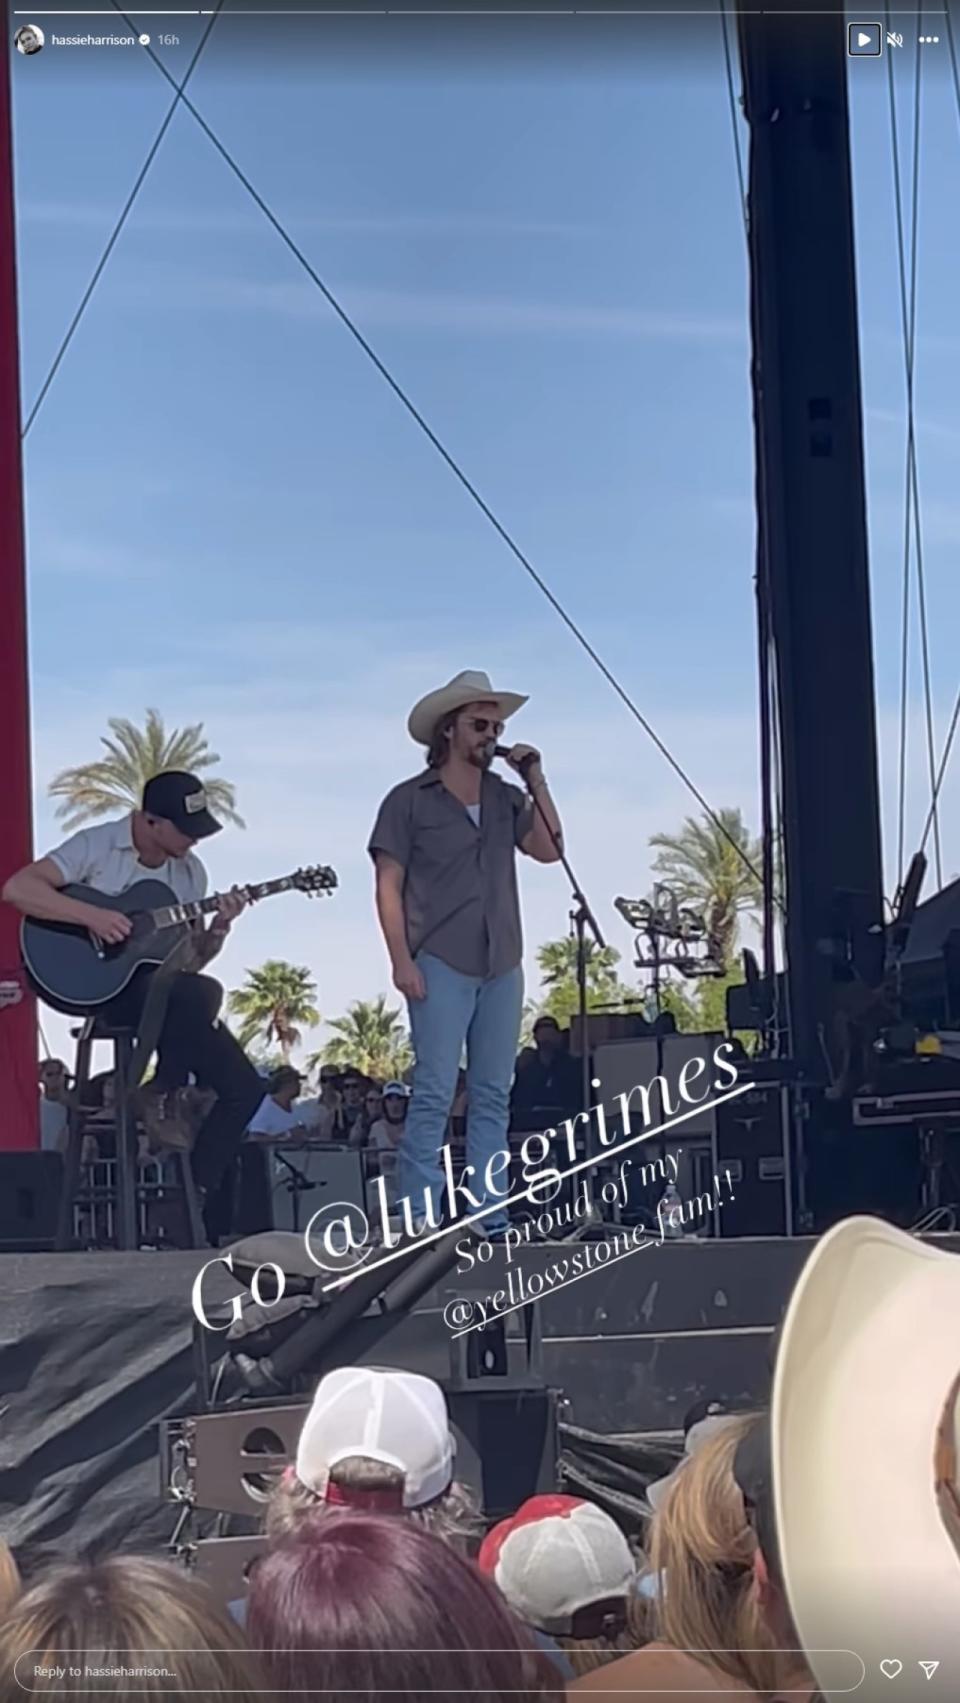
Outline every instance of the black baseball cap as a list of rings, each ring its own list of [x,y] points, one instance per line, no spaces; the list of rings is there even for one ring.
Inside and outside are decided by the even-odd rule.
[[[190,840],[198,841],[209,837],[220,831],[222,826],[209,811],[206,792],[201,781],[194,775],[181,771],[167,771],[151,778],[144,788],[142,806],[145,813],[168,821]]]

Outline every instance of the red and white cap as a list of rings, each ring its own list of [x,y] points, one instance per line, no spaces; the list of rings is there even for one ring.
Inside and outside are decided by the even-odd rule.
[[[403,1475],[402,1507],[415,1509],[446,1492],[453,1478],[455,1447],[443,1391],[433,1380],[409,1372],[363,1367],[337,1369],[321,1379],[300,1435],[295,1465],[296,1477],[323,1500],[343,1501],[330,1482],[331,1471],[346,1458],[362,1457],[393,1468]]]
[[[566,1495],[538,1495],[525,1502],[513,1516],[495,1526],[483,1540],[477,1561],[482,1572],[491,1577],[514,1612],[531,1627],[550,1633],[571,1636],[573,1617],[586,1607],[627,1598],[633,1589],[637,1567],[625,1537],[612,1517],[593,1503]]]

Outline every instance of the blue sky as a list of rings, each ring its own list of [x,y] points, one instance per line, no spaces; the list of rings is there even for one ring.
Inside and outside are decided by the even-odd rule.
[[[695,804],[344,330],[187,113],[179,111],[26,445],[37,840],[42,851],[59,836],[44,789],[57,768],[95,756],[107,716],[159,708],[171,725],[203,719],[250,826],[218,839],[208,860],[218,886],[324,860],[338,867],[341,892],[322,907],[285,897],[244,920],[221,963],[228,986],[268,955],[311,965],[325,1016],[389,987],[364,845],[380,796],[420,762],[404,730],[411,701],[463,667],[487,668],[498,684],[532,694],[515,734],[542,746],[575,865],[612,942],[630,959],[631,942],[611,899],[647,889],[649,833],[676,827]],[[757,815],[752,476],[745,252],[718,22],[696,19],[674,53],[458,59],[371,54],[342,67],[305,33],[299,55],[240,53],[229,17],[218,22],[189,90],[193,99],[564,604],[712,803]],[[30,406],[169,101],[170,88],[141,51],[48,49],[28,61],[14,54],[24,406]],[[885,67],[861,60],[852,79],[875,637],[889,887],[892,892],[903,508],[904,390]],[[956,194],[960,133],[944,47],[930,54],[924,87],[916,399],[937,726],[942,738],[956,686],[960,334],[956,322]],[[532,866],[522,874],[530,963],[537,942],[566,931],[569,903],[561,873]],[[944,877],[960,869],[960,817],[947,786]],[[916,662],[912,836],[924,816]],[[169,70],[182,73],[196,34],[183,20]],[[906,146],[913,48],[898,63]]]

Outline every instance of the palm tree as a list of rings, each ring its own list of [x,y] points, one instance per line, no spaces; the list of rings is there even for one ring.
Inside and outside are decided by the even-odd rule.
[[[564,1027],[578,1010],[579,996],[577,981],[577,941],[568,935],[545,943],[538,948],[537,959],[545,995],[538,1012],[551,1015]],[[598,948],[594,941],[586,940],[585,946],[586,988],[588,1009],[621,1005],[629,995],[636,999],[635,991],[620,982],[616,969],[621,955],[612,947]]]
[[[526,1000],[522,1008],[520,1032],[517,1049],[522,1050],[530,1048],[533,1044],[533,1028],[539,1014],[538,1005],[532,1000]]]
[[[228,1009],[242,1020],[238,1034],[241,1045],[247,1047],[259,1042],[269,1048],[275,1042],[278,1046],[285,1062],[289,1062],[291,1052],[301,1039],[301,1025],[314,1028],[321,1020],[316,1006],[317,989],[309,968],[269,959],[256,969],[247,971],[246,985],[228,995]]]
[[[48,786],[49,796],[62,800],[56,814],[71,830],[86,821],[114,813],[139,808],[146,781],[167,770],[183,770],[200,775],[221,760],[219,755],[209,749],[202,722],[168,732],[157,710],[148,710],[143,730],[125,718],[109,719],[110,737],[100,737],[107,755],[96,761],[61,771]],[[235,790],[232,784],[220,778],[204,778],[204,785],[213,814],[242,828],[245,824],[235,810]]]
[[[570,980],[577,981],[577,941],[571,935],[543,943],[537,950],[537,962],[545,988],[552,989]],[[607,983],[616,982],[616,968],[621,956],[613,947],[598,948],[592,940],[586,940],[585,945],[586,978],[588,990],[597,991]]]
[[[328,1023],[335,1036],[309,1061],[312,1067],[319,1063],[354,1069],[374,1080],[402,1079],[412,1063],[413,1056],[407,1031],[402,1022],[399,1008],[387,1007],[387,995],[381,994],[373,1001],[355,1001],[349,1008],[347,1014]]]
[[[679,902],[703,914],[709,935],[717,942],[723,961],[728,964],[734,955],[738,934],[738,917],[741,912],[756,913],[762,902],[762,887],[758,872],[762,855],[760,843],[752,838],[738,809],[719,810],[716,821],[705,815],[701,821],[688,817],[677,835],[657,834],[650,838],[650,846],[659,850],[652,870],[670,886]]]

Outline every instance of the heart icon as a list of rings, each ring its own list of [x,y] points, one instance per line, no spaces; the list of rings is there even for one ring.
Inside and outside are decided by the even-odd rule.
[[[885,1659],[880,1664],[880,1668],[885,1677],[893,1679],[899,1675],[902,1670],[902,1662],[897,1659]]]

